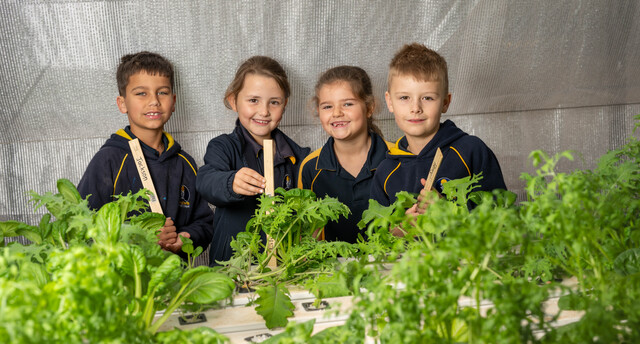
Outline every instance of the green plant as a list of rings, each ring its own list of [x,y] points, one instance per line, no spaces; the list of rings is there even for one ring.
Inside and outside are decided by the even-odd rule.
[[[253,302],[259,306],[255,309],[265,319],[267,327],[272,328],[285,326],[292,313],[293,308],[286,285],[303,284],[325,274],[331,274],[335,269],[339,256],[348,257],[356,254],[356,246],[347,243],[318,241],[312,237],[313,232],[322,227],[330,220],[337,220],[340,215],[347,216],[349,209],[334,198],[326,197],[318,200],[311,190],[294,189],[287,191],[279,187],[273,196],[262,195],[255,216],[247,223],[246,231],[238,234],[231,244],[234,254],[228,262],[224,262],[223,271],[234,278],[238,285],[256,289],[258,297]],[[274,250],[267,249],[263,241],[262,236],[270,236],[275,241]],[[272,257],[277,257],[277,267],[272,269],[267,266]]]
[[[88,209],[86,200],[82,200],[74,186],[68,180],[59,180],[57,194],[47,193],[43,195],[31,194],[36,207],[45,206],[51,214],[45,214],[37,227],[14,221],[0,222],[2,236],[24,235],[34,243],[28,245],[11,243],[1,249],[0,264],[0,336],[17,343],[44,342],[122,342],[143,343],[156,341],[155,334],[160,326],[176,309],[193,304],[209,304],[231,296],[234,286],[231,279],[206,267],[189,269],[178,256],[161,250],[155,235],[166,219],[160,214],[146,213],[146,191],[121,197],[96,211]],[[194,336],[217,338],[223,337],[194,332]],[[164,310],[164,315],[153,321],[157,310]],[[186,337],[190,332],[182,332],[174,336]],[[158,340],[172,336],[162,334]]]

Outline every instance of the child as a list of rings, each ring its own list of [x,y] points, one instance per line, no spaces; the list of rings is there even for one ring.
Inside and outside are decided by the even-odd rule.
[[[482,173],[479,190],[506,189],[501,170],[494,153],[477,137],[468,135],[460,129],[449,119],[441,123],[441,114],[446,112],[451,102],[451,95],[448,90],[447,64],[442,56],[421,44],[413,43],[400,49],[391,61],[388,79],[388,90],[385,95],[388,110],[394,114],[397,125],[406,135],[398,140],[376,172],[371,191],[371,198],[377,200],[380,204],[388,206],[396,200],[395,194],[400,191],[419,193],[428,174],[437,149],[441,148],[443,159],[433,187],[442,194],[442,184],[448,181]],[[406,212],[410,213],[419,213],[421,209],[414,206]]]
[[[331,136],[322,148],[315,151],[305,158],[300,167],[300,175],[298,179],[298,187],[313,190],[318,197],[330,196],[335,197],[350,208],[352,214],[347,218],[342,218],[337,222],[329,222],[324,228],[325,240],[337,240],[355,243],[360,232],[357,226],[363,211],[368,208],[370,188],[374,173],[379,163],[384,160],[387,149],[393,145],[383,140],[380,130],[372,123],[375,104],[370,78],[362,68],[351,66],[340,66],[328,70],[321,75],[315,87],[315,95],[313,99],[322,127]]]
[[[197,179],[197,190],[212,204],[216,206],[214,218],[214,234],[209,254],[212,267],[218,261],[226,261],[232,256],[231,241],[238,233],[244,231],[247,223],[257,207],[257,195],[263,193],[266,181],[263,175],[264,164],[262,147],[264,139],[273,139],[275,144],[274,169],[274,186],[290,189],[296,186],[296,173],[300,162],[309,152],[310,148],[302,148],[277,128],[282,117],[290,94],[290,88],[286,73],[280,64],[272,58],[261,56],[254,56],[242,63],[227,90],[224,99],[225,106],[238,114],[235,130],[230,134],[220,135],[209,142],[204,159],[205,164],[201,169]]]
[[[138,137],[164,214],[167,218],[159,236],[159,244],[165,249],[176,253],[180,251],[183,242],[177,236],[182,235],[194,241],[194,245],[206,248],[211,239],[213,214],[207,203],[195,192],[196,172],[197,167],[193,158],[184,152],[172,136],[162,130],[175,109],[174,76],[172,64],[159,54],[147,52],[141,52],[123,56],[116,75],[119,93],[117,100],[117,106],[122,113],[127,114],[129,125],[113,134],[93,157],[78,186],[78,190],[83,197],[88,197],[90,208],[97,209],[103,205],[114,200],[113,196],[138,191],[144,187],[133,159],[129,141]]]

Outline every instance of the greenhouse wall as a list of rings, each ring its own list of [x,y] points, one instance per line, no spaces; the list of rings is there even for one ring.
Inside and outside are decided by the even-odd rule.
[[[594,167],[602,154],[625,143],[635,124],[634,117],[640,113],[640,1],[512,1],[508,0],[412,1],[163,1],[3,0],[0,5],[2,50],[0,106],[0,153],[0,221],[15,220],[36,223],[43,210],[34,211],[27,192],[55,191],[56,179],[67,178],[77,184],[90,160],[110,134],[128,123],[116,106],[115,70],[122,55],[143,50],[155,51],[169,58],[176,67],[177,108],[166,128],[201,166],[208,141],[215,136],[233,131],[236,115],[224,107],[222,97],[240,62],[253,55],[270,55],[283,64],[292,84],[292,95],[279,128],[301,145],[318,149],[327,138],[309,104],[318,74],[331,67],[344,64],[361,66],[371,75],[380,107],[375,116],[387,140],[394,141],[402,135],[384,104],[389,60],[404,43],[420,42],[436,50],[448,60],[452,105],[442,119],[451,119],[464,130],[483,139],[497,155],[508,187],[524,200],[522,173],[535,171],[528,157],[537,148],[553,154],[566,150],[576,150],[576,160],[559,165],[563,171]]]

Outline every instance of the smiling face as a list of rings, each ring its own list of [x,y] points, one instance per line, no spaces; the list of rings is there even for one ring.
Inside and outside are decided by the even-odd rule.
[[[139,137],[146,136],[145,132],[162,132],[164,124],[168,121],[175,108],[175,103],[176,97],[173,93],[169,77],[158,75],[151,75],[144,71],[130,75],[125,94],[126,95],[117,97],[117,104],[120,111],[127,114],[129,120],[132,133]]]
[[[451,95],[445,93],[443,84],[439,81],[418,81],[413,76],[403,75],[397,75],[391,80],[389,89],[385,94],[386,103],[390,112],[394,113],[396,124],[406,135],[410,151],[417,155],[433,137],[439,129],[441,114],[446,112],[451,101]]]
[[[323,85],[318,91],[317,95],[318,105],[317,109],[322,126],[325,131],[336,140],[354,140],[368,135],[367,120],[372,114],[368,111],[364,101],[360,100],[353,92],[349,82],[338,81],[332,83]]]
[[[272,131],[277,128],[284,112],[287,100],[284,92],[274,78],[256,74],[247,74],[244,80],[243,86],[237,96],[231,95],[227,99],[233,110],[237,112],[241,124],[252,136],[258,143],[262,145],[264,139],[270,139]]]

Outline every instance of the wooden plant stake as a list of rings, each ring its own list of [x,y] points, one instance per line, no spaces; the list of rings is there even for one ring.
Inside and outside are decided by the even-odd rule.
[[[157,195],[151,176],[138,139],[129,140],[129,143],[132,153],[134,161],[144,188],[145,188],[151,191],[151,194],[149,200],[149,204],[152,212],[162,214],[163,212],[159,201]]]
[[[266,180],[264,192],[266,195],[273,196],[275,191],[274,182],[274,141],[270,139],[263,140],[264,172],[264,176]],[[276,250],[275,245],[275,240],[268,235],[267,236],[267,250],[272,254],[267,266],[271,268],[277,268]]]
[[[440,167],[443,157],[443,155],[439,147],[437,150],[434,159],[430,168],[429,173],[423,190],[430,191],[434,184],[436,175]]]

